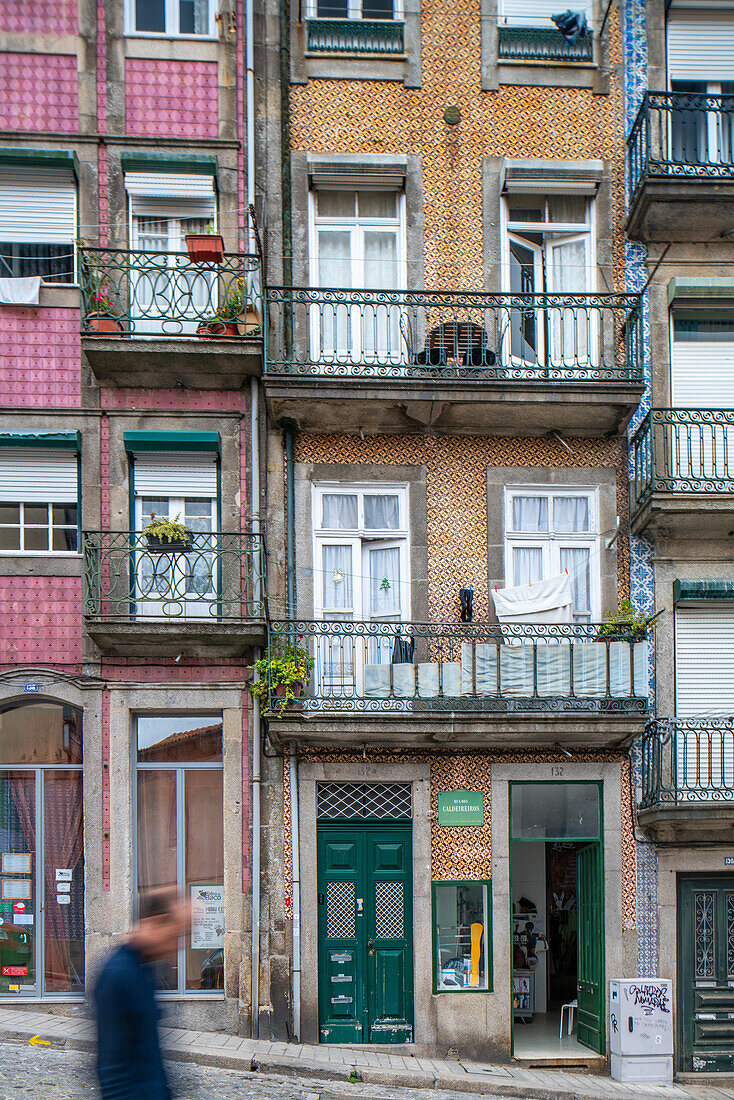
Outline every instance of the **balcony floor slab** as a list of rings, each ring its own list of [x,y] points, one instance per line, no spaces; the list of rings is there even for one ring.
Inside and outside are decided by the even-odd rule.
[[[263,338],[222,339],[189,337],[167,337],[153,336],[129,338],[82,335],[82,347],[96,381],[102,386],[117,387],[191,388],[209,390],[240,390],[249,378],[262,373]]]
[[[627,224],[627,233],[631,238],[649,242],[674,243],[687,243],[717,240],[734,225],[734,180],[701,177],[688,181],[684,176],[649,176],[641,182],[631,206]]]
[[[706,844],[721,845],[734,843],[734,801],[724,802],[719,801],[705,802],[692,802],[665,803],[648,808],[638,808],[637,818],[639,827],[653,842],[663,844]]]
[[[653,538],[712,539],[729,537],[734,527],[734,493],[718,493],[714,491],[706,493],[653,491],[632,516],[631,527],[634,534]]]
[[[86,631],[103,655],[127,657],[175,657],[180,654],[185,658],[242,657],[252,646],[261,646],[265,643],[266,631],[264,620],[207,622],[194,620],[168,622],[146,621],[103,621],[86,619]]]

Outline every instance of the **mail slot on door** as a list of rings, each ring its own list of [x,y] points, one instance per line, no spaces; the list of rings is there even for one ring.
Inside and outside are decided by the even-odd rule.
[[[639,978],[630,980],[611,980],[609,988],[609,1027],[612,1075],[616,1080],[652,1083],[668,1083],[672,1081],[673,1030],[671,981],[665,980]]]

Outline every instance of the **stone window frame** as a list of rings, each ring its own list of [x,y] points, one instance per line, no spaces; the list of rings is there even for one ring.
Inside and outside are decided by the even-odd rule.
[[[291,0],[290,11],[290,79],[292,84],[306,84],[310,79],[399,81],[409,88],[421,88],[422,80],[420,40],[421,20],[419,7],[409,6],[406,0],[401,0],[404,8],[402,19],[403,26],[404,48],[401,54],[387,55],[347,53],[321,53],[309,52],[307,48],[307,20],[304,14],[306,0]]]
[[[609,29],[608,19],[602,38],[594,36],[593,62],[573,61],[530,61],[500,60],[498,56],[498,16],[499,0],[481,0],[481,86],[483,91],[496,91],[502,85],[588,88],[596,94],[610,94],[609,51],[608,43]],[[594,30],[601,25],[606,6],[605,0],[592,0]]]

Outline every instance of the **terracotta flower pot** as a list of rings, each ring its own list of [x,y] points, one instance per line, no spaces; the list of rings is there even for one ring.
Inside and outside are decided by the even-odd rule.
[[[200,323],[197,329],[197,335],[204,338],[228,339],[238,337],[240,334],[237,322],[218,319]]]
[[[192,262],[201,263],[222,263],[224,258],[224,244],[222,236],[217,234],[188,234],[185,239],[189,257]]]
[[[98,312],[91,312],[86,317],[87,331],[92,334],[107,335],[117,335],[123,332],[123,325],[119,319],[111,315]]]

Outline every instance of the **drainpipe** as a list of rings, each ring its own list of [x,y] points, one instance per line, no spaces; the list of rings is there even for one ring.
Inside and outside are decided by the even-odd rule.
[[[251,1038],[259,1038],[259,977],[260,953],[261,845],[261,739],[260,700],[252,695],[253,710],[252,745],[252,923],[251,960]],[[257,378],[251,378],[250,401],[251,529],[254,535],[259,534],[260,528],[259,388]],[[253,594],[256,605],[262,598],[262,579],[260,573],[261,558],[256,554],[257,565],[254,571]],[[259,660],[260,652],[258,648],[254,652],[254,661]],[[259,678],[255,671],[254,678]]]
[[[300,997],[301,977],[300,954],[300,879],[299,834],[298,771],[298,762],[295,748],[291,746],[289,750],[292,866],[292,902],[293,918],[292,931],[293,953],[292,984],[292,1007],[293,1041],[300,1042]]]
[[[295,519],[294,486],[293,431],[295,424],[291,421],[283,421],[284,431],[286,463],[286,559],[287,581],[286,610],[288,619],[293,620],[295,616],[295,552],[294,533]]]
[[[254,79],[254,0],[245,0],[245,66],[246,70],[245,87],[245,133],[246,159],[246,189],[248,210],[254,206],[255,198],[255,102]],[[248,217],[248,252],[253,253],[255,248],[253,217]]]

